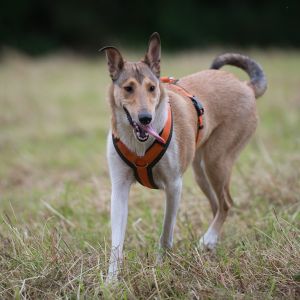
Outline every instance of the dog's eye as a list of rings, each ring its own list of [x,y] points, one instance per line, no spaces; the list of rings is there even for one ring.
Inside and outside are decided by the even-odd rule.
[[[125,86],[124,89],[128,92],[130,93],[133,92],[133,87],[131,86]]]
[[[155,86],[153,85],[149,87],[149,91],[152,92],[155,90]]]

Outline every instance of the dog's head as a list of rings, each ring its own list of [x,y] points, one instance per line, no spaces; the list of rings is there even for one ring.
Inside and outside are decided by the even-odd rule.
[[[144,58],[138,62],[128,62],[124,60],[119,50],[114,47],[105,47],[100,50],[105,51],[107,60],[109,73],[112,80],[114,103],[117,109],[122,109],[122,113],[127,115],[128,121],[133,128],[136,138],[141,142],[148,140],[149,134],[155,136],[156,133],[153,130],[151,124],[155,117],[156,109],[160,101],[162,92],[160,86],[160,63],[161,51],[160,38],[158,33],[153,33],[150,38],[147,51]]]

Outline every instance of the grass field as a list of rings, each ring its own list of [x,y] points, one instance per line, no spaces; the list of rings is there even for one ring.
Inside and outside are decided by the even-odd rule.
[[[294,51],[285,52],[269,50],[268,52],[256,51],[244,51],[263,64],[269,83],[268,92],[257,102],[260,119],[260,123],[255,136],[242,154],[235,167],[232,178],[232,191],[235,202],[224,228],[216,253],[203,253],[197,249],[197,241],[207,228],[212,216],[208,202],[194,183],[191,170],[186,174],[182,200],[177,221],[174,248],[162,266],[155,266],[155,255],[162,222],[164,202],[163,193],[146,189],[135,184],[131,192],[125,250],[125,259],[119,283],[110,289],[104,285],[108,262],[110,239],[109,208],[110,204],[110,184],[105,153],[106,137],[109,126],[109,108],[105,99],[109,79],[103,57],[89,59],[65,54],[33,59],[10,53],[0,60],[0,299],[35,299],[90,299],[94,298],[115,299],[285,299],[300,298],[300,71],[300,52]],[[163,58],[163,75],[180,76],[207,68],[218,51],[196,52],[168,55]],[[227,68],[245,80],[245,74],[232,68]],[[134,59],[141,56],[129,54]]]

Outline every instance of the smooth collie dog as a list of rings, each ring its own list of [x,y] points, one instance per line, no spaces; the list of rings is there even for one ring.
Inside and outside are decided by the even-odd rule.
[[[255,131],[257,124],[256,99],[264,94],[268,85],[261,67],[248,57],[238,54],[224,54],[214,60],[210,69],[186,76],[177,81],[170,78],[160,79],[161,47],[159,33],[154,33],[150,38],[147,51],[144,58],[137,62],[129,62],[124,60],[120,52],[115,47],[105,47],[100,50],[105,52],[112,83],[109,90],[109,101],[112,115],[111,122],[111,131],[108,136],[107,154],[112,185],[111,206],[112,245],[107,282],[117,278],[119,268],[122,261],[122,252],[127,222],[129,190],[132,184],[137,181],[146,187],[165,190],[166,201],[163,228],[159,245],[162,250],[172,248],[174,227],[182,189],[182,177],[188,166],[192,164],[197,183],[208,199],[213,213],[213,219],[207,231],[200,240],[201,247],[212,250],[216,245],[222,226],[233,203],[229,189],[232,167],[240,152],[245,146]],[[246,71],[250,78],[250,82],[243,82],[229,72],[217,70],[225,65],[233,65]]]

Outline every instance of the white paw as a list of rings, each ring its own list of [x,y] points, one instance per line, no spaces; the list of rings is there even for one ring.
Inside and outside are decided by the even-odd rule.
[[[200,238],[199,245],[200,249],[213,251],[216,247],[218,239],[218,234],[214,231],[212,230],[208,230],[201,239]]]
[[[106,281],[105,280],[106,285],[110,285],[115,283],[119,281],[118,280],[119,267],[121,259],[116,259],[112,253],[110,260],[109,268],[107,276]]]
[[[156,265],[162,265],[166,257],[168,252],[171,251],[173,242],[172,239],[173,238],[166,239],[162,236],[161,235],[160,242],[160,243],[156,258]]]
[[[118,281],[118,277],[116,272],[109,272],[106,278],[105,283],[106,286],[111,285],[113,285],[117,283]]]
[[[157,266],[158,266],[162,265],[166,256],[167,249],[161,248],[160,248],[157,254],[156,258],[156,262],[155,262]]]
[[[162,254],[158,254],[156,257],[155,264],[157,266],[161,266],[163,264],[164,258]]]

